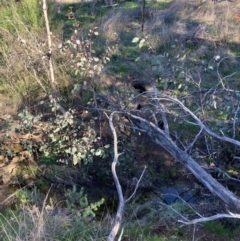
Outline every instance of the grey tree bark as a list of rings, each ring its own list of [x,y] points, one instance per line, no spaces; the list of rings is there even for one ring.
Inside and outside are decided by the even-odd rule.
[[[130,120],[141,130],[147,134],[154,142],[162,147],[177,160],[187,168],[201,183],[209,189],[209,191],[218,197],[227,205],[229,210],[240,213],[240,199],[230,191],[223,186],[202,168],[191,156],[184,151],[179,148],[169,137],[167,137],[163,130],[159,128],[154,124],[138,116],[128,113],[127,115]]]

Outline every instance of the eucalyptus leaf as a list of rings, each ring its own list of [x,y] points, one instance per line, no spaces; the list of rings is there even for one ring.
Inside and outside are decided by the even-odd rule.
[[[138,36],[137,38],[136,36],[132,41],[132,43],[137,43],[139,40]]]
[[[143,47],[145,43],[145,39],[142,39],[139,44],[139,48],[142,48]]]
[[[101,156],[102,154],[102,150],[100,149],[98,149],[95,153],[96,156]]]
[[[72,147],[72,154],[76,153],[77,149],[76,147]]]

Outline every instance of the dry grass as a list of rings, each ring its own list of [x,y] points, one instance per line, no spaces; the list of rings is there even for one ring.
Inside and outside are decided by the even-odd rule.
[[[199,0],[195,1],[177,0],[173,0],[167,7],[165,10],[160,11],[150,7],[146,24],[146,32],[151,34],[153,38],[152,42],[155,46],[171,41],[175,38],[198,38],[212,42],[240,42],[240,19],[239,15],[240,9],[240,2],[231,2],[225,1],[214,4],[212,1],[203,1]]]
[[[139,24],[135,19],[140,16],[140,12],[139,9],[122,9],[120,10],[115,10],[111,11],[104,16],[101,21],[100,27],[99,28],[100,32],[102,32],[105,38],[109,41],[119,41],[120,34],[124,31],[128,31],[130,27],[132,32],[133,30],[137,31],[138,28],[139,30]]]
[[[77,241],[84,240],[88,241],[99,240],[105,240],[108,233],[111,225],[109,220],[105,219],[101,221],[97,221],[89,220],[80,217],[76,215],[72,215],[70,210],[63,208],[55,208],[47,211],[45,205],[43,209],[36,206],[30,206],[26,205],[16,212],[12,211],[6,216],[0,214],[0,240],[5,241],[73,241]]]
[[[223,1],[215,4],[211,1],[190,1],[180,0],[178,1],[174,0],[170,5],[165,14],[172,16],[177,14],[175,13],[178,12],[178,18],[185,21],[194,23],[192,30],[196,32],[199,26],[201,25],[205,27],[204,32],[201,37],[207,40],[212,41],[223,41],[238,42],[240,39],[240,35],[239,33],[240,27],[238,15],[240,10],[240,1],[234,2]]]
[[[7,18],[3,21],[9,21],[16,31],[10,31],[4,28],[0,28],[0,33],[5,43],[0,45],[1,58],[0,75],[1,91],[11,97],[11,101],[15,106],[26,105],[30,105],[37,101],[40,98],[44,97],[46,93],[50,92],[50,87],[48,67],[48,62],[46,56],[47,50],[46,39],[42,36],[46,36],[44,30],[40,33],[30,31],[21,20],[21,17],[16,14],[13,18]],[[55,68],[56,77],[58,81],[60,89],[69,84],[68,79],[70,79],[66,75],[65,65],[58,64],[58,68]],[[59,54],[57,54],[57,45],[59,41],[55,36],[55,44],[53,47],[54,59],[59,58]]]
[[[63,229],[69,225],[70,220],[69,216],[65,215],[55,215],[47,214],[44,210],[40,210],[37,206],[29,207],[31,206],[26,206],[17,214],[12,213],[10,219],[6,219],[3,215],[2,220],[0,224],[1,226],[1,231],[0,235],[2,240],[34,241],[51,240],[55,236],[61,235],[61,229]]]

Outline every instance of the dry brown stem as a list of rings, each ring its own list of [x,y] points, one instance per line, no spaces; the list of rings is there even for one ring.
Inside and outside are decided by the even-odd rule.
[[[50,96],[50,98],[57,108],[60,111],[64,114],[66,112],[62,106],[57,102],[58,96],[59,98],[59,93],[57,87],[57,85],[55,79],[53,64],[52,59],[52,46],[51,33],[49,25],[47,9],[47,5],[46,0],[42,0],[42,7],[44,15],[46,29],[47,35],[48,51],[46,54],[48,58],[49,69],[50,75],[50,80],[52,91],[52,96]]]

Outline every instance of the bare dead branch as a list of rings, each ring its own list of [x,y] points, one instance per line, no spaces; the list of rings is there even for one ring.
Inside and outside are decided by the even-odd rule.
[[[226,176],[227,179],[233,181],[240,183],[240,180],[236,178],[231,177],[228,173],[222,170],[221,169],[216,167],[211,167],[213,168],[209,168],[217,171],[219,171],[217,172],[224,174],[222,175]],[[225,178],[222,180],[227,180]],[[219,181],[221,180],[219,179],[218,179]]]
[[[164,107],[162,105],[159,101],[156,101],[156,104],[160,111],[161,111],[161,115],[164,127],[164,130],[166,134],[166,136],[169,136],[169,129],[168,122],[166,116],[166,111],[164,111]],[[154,86],[153,88],[154,98],[153,98],[154,100],[157,96],[158,92],[156,86]]]
[[[107,239],[107,241],[114,241],[115,238],[120,228],[121,223],[122,221],[122,217],[124,209],[125,203],[127,203],[135,194],[138,188],[140,182],[143,176],[146,169],[146,165],[135,187],[134,191],[130,197],[125,201],[123,195],[122,188],[119,181],[116,171],[116,165],[118,161],[118,157],[121,155],[118,152],[118,145],[117,134],[115,128],[113,124],[113,117],[116,112],[112,112],[109,118],[109,123],[111,130],[113,134],[114,144],[114,158],[112,164],[112,172],[116,188],[118,193],[119,203],[117,211],[112,229]],[[119,238],[120,241],[123,233],[123,228]]]
[[[185,149],[185,152],[189,152],[187,151],[190,150],[198,139],[203,130],[203,127],[201,127],[200,131],[198,133],[195,137],[191,144]]]
[[[237,116],[239,113],[240,106],[240,102],[238,100],[238,105],[234,115],[233,122],[233,137],[231,138],[235,139],[236,135],[236,124]]]
[[[145,166],[144,165],[144,170],[143,170],[141,175],[137,182],[137,183],[133,192],[131,195],[125,202],[126,203],[132,199],[132,198],[135,194],[139,186],[139,182],[140,183],[143,176],[147,167]]]
[[[110,233],[107,239],[107,241],[114,241],[115,238],[119,230],[122,220],[122,218],[124,207],[125,204],[121,186],[117,175],[116,172],[116,163],[117,165],[119,155],[118,150],[117,136],[115,128],[113,124],[113,117],[115,113],[116,112],[112,112],[109,118],[109,123],[111,130],[113,134],[114,142],[114,158],[112,164],[112,172],[115,184],[117,189],[119,201],[119,204],[117,212],[115,217],[114,224]]]
[[[184,222],[189,222],[189,220],[185,217],[183,215],[170,205],[168,205],[162,202],[158,202],[159,204],[166,207],[170,209],[179,216],[183,219],[186,221]]]
[[[171,101],[178,104],[183,110],[187,113],[196,121],[200,128],[202,128],[210,135],[220,140],[228,142],[238,146],[240,146],[240,141],[224,136],[221,136],[210,130],[210,128],[205,125],[192,111],[185,106],[182,102],[177,99],[167,95],[159,93],[158,98],[160,100],[166,100]]]
[[[227,89],[224,83],[224,80],[231,77],[236,74],[236,72],[232,73],[231,74],[226,76],[222,78],[222,77],[219,71],[220,64],[225,60],[230,58],[232,58],[228,56],[223,58],[218,62],[217,67],[217,74],[219,79],[219,83],[221,84],[223,89],[226,90],[227,90]],[[234,56],[234,58],[240,58],[240,56]]]
[[[138,116],[134,115],[130,113],[126,113],[129,119],[139,128],[143,131],[150,136],[153,141],[161,146],[175,158],[187,168],[188,168],[193,175],[208,188],[210,192],[217,196],[232,209],[237,212],[240,212],[240,199],[230,191],[223,186],[202,168],[191,156],[181,149],[168,137],[165,134],[162,130],[151,122]]]
[[[218,214],[208,217],[203,217],[199,218],[189,221],[178,220],[178,222],[182,223],[186,225],[190,225],[195,224],[202,222],[206,222],[219,219],[222,218],[233,218],[240,219],[240,214],[235,214],[230,212],[227,214],[228,213]]]

